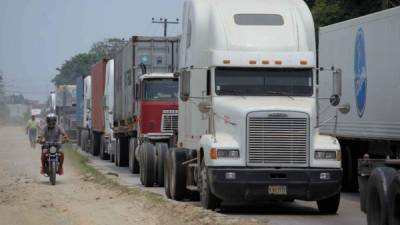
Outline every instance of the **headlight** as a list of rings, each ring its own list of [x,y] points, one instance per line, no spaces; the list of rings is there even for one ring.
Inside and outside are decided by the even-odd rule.
[[[57,150],[55,147],[51,147],[50,149],[50,153],[53,154],[54,154],[58,151]]]
[[[240,157],[239,150],[233,149],[218,149],[217,152],[217,157],[220,158],[238,158]]]
[[[336,160],[340,161],[340,159],[338,158],[340,158],[338,154],[340,154],[339,152],[335,151],[316,151],[315,154],[315,159],[320,160]]]

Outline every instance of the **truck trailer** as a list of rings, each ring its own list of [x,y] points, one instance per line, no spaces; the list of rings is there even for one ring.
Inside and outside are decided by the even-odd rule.
[[[102,59],[91,67],[91,109],[90,107],[91,113],[91,132],[90,130],[91,136],[91,154],[95,156],[99,155],[101,153],[102,158],[106,157],[103,150],[101,145],[103,138],[105,127],[105,119],[103,103],[105,87],[106,72],[106,68],[108,59]]]
[[[128,166],[132,173],[140,173],[142,183],[146,186],[152,186],[156,183],[163,185],[163,154],[156,154],[161,151],[166,152],[173,133],[177,128],[178,106],[177,100],[178,82],[172,73],[177,70],[179,37],[136,37],[131,38],[127,45],[115,55],[114,98],[113,132],[116,139],[116,152],[110,156],[117,166]]]
[[[79,124],[80,128],[81,149],[86,152],[89,152],[91,148],[91,132],[90,134],[91,126],[91,76],[89,75],[83,78],[83,98],[82,119]]]
[[[58,124],[65,130],[69,137],[73,141],[77,141],[77,129],[76,112],[75,114],[76,108],[76,85],[61,85],[56,88],[56,94],[55,92],[56,100],[56,109],[55,111],[58,118]]]
[[[106,69],[105,86],[103,100],[104,125],[104,132],[101,139],[100,148],[100,158],[104,160],[109,159],[110,155],[115,153],[116,142],[113,133],[113,117],[114,111],[113,113],[114,99],[114,60],[112,59],[107,62]]]
[[[369,15],[321,28],[320,33],[320,47],[319,61],[321,67],[336,67],[342,69],[343,77],[342,102],[347,103],[351,112],[345,115],[338,114],[324,103],[320,104],[320,121],[327,121],[321,129],[323,133],[336,136],[341,144],[343,156],[344,188],[351,191],[357,190],[357,179],[361,196],[361,209],[367,213],[368,224],[392,224],[400,224],[400,178],[399,174],[400,164],[400,106],[397,101],[400,94],[400,66],[399,62],[400,54],[400,7],[398,7]],[[321,95],[327,95],[331,89],[331,77],[320,73],[320,88]]]
[[[311,201],[316,201],[320,212],[336,214],[340,202],[341,174],[340,147],[336,138],[319,134],[317,121],[316,56],[315,33],[313,19],[309,9],[303,1],[293,0],[276,1],[272,0],[187,0],[184,5],[183,24],[183,32],[180,48],[179,72],[175,73],[179,80],[179,120],[175,146],[169,148],[166,158],[164,171],[165,191],[168,197],[176,200],[200,198],[203,208],[216,209],[222,201],[231,202],[262,202],[274,200],[290,201],[296,199]],[[332,95],[332,103],[336,103],[339,95]],[[336,71],[335,81],[340,79],[340,72]]]

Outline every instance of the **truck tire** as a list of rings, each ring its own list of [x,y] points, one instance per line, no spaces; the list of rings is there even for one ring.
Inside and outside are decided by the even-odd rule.
[[[171,166],[172,162],[171,155],[171,149],[168,149],[166,153],[166,155],[164,165],[164,187],[165,193],[168,199],[171,199],[171,189],[170,191],[171,184],[170,186],[171,180]]]
[[[157,183],[160,187],[164,186],[164,166],[167,150],[168,152],[168,145],[165,143],[157,143],[155,147],[156,149],[156,161],[157,173],[156,175],[157,179]]]
[[[352,153],[352,148],[347,144],[346,144],[343,149],[343,153],[342,166],[343,171],[342,190],[345,192],[356,192],[358,184],[357,183],[357,175],[358,177],[357,168],[357,158],[353,152]]]
[[[203,160],[202,158],[201,164],[200,191],[200,200],[203,208],[211,210],[214,210],[220,206],[221,200],[219,199],[211,192],[209,184],[207,168],[205,164],[204,158]]]
[[[400,175],[397,175],[397,176],[393,181],[389,188],[389,198],[391,202],[390,201],[389,214],[389,225],[400,225]]]
[[[397,175],[396,170],[386,167],[381,167],[373,170],[370,177],[368,182],[367,193],[367,221],[368,225],[377,225],[388,224],[388,214],[389,202],[389,197],[388,190],[390,185],[394,179]]]
[[[98,132],[94,132],[92,133],[92,137],[91,154],[94,156],[98,156],[100,151],[100,134],[96,133]]]
[[[119,139],[116,151],[115,160],[115,165],[119,167],[126,167],[128,166],[129,158],[129,139],[127,138],[119,138]]]
[[[142,184],[146,187],[153,187],[155,182],[155,150],[154,146],[150,143],[145,142],[142,145],[140,161],[140,172],[142,176]]]
[[[81,141],[81,150],[85,152],[88,150],[86,150],[87,142],[87,136],[86,131],[83,130],[81,133],[81,137],[80,135]]]
[[[171,169],[170,178],[170,188],[171,198],[175,200],[180,201],[184,199],[186,195],[186,169],[184,165],[181,164],[186,161],[186,153],[184,150],[176,149],[172,149],[171,152],[171,166],[170,171]]]
[[[358,178],[360,197],[360,207],[362,212],[366,213],[367,207],[367,191],[368,181],[368,177],[364,176],[359,176]]]
[[[326,199],[318,200],[317,203],[318,208],[320,213],[325,214],[336,214],[338,210],[340,202],[340,192]]]
[[[108,160],[109,158],[109,156],[106,152],[105,154],[106,149],[108,146],[107,142],[105,140],[104,135],[100,135],[100,151],[99,156],[100,154],[100,159],[104,160]]]
[[[139,163],[136,158],[135,155],[135,150],[137,146],[137,142],[136,138],[130,138],[129,149],[129,171],[134,174],[138,174],[139,172]]]

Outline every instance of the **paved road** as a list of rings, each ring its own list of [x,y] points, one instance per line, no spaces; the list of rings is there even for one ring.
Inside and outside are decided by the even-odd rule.
[[[327,225],[335,225],[339,224],[346,225],[366,225],[366,217],[360,210],[358,194],[351,194],[343,193],[342,196],[341,203],[338,215],[320,215],[315,202],[311,202],[297,201],[293,203],[278,203],[254,206],[249,205],[224,206],[218,211],[221,213],[227,215],[233,215],[242,218],[248,218],[255,219],[262,223],[268,223],[270,225],[318,225],[322,224]],[[129,172],[127,168],[118,168],[114,166],[114,164],[107,161],[103,161],[96,157],[90,156],[92,165],[98,169],[113,174],[118,174],[119,180],[122,183],[129,186],[137,186],[147,191],[157,193],[165,196],[164,189],[160,187],[148,188],[143,187],[140,183],[139,176]],[[192,202],[190,203],[199,206],[199,202]]]

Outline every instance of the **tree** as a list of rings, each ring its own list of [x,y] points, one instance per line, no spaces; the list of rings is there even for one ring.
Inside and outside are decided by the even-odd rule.
[[[71,85],[75,84],[77,77],[82,76],[88,75],[90,72],[90,67],[98,61],[104,58],[112,58],[118,50],[122,48],[127,42],[122,39],[113,38],[94,43],[88,53],[83,53],[76,55],[72,57],[64,63],[61,67],[56,69],[58,73],[52,81],[56,86],[63,85]]]
[[[345,19],[345,12],[342,3],[339,1],[335,1],[331,2],[327,0],[316,0],[314,3],[313,7],[311,9],[314,19],[316,28],[339,22]]]

